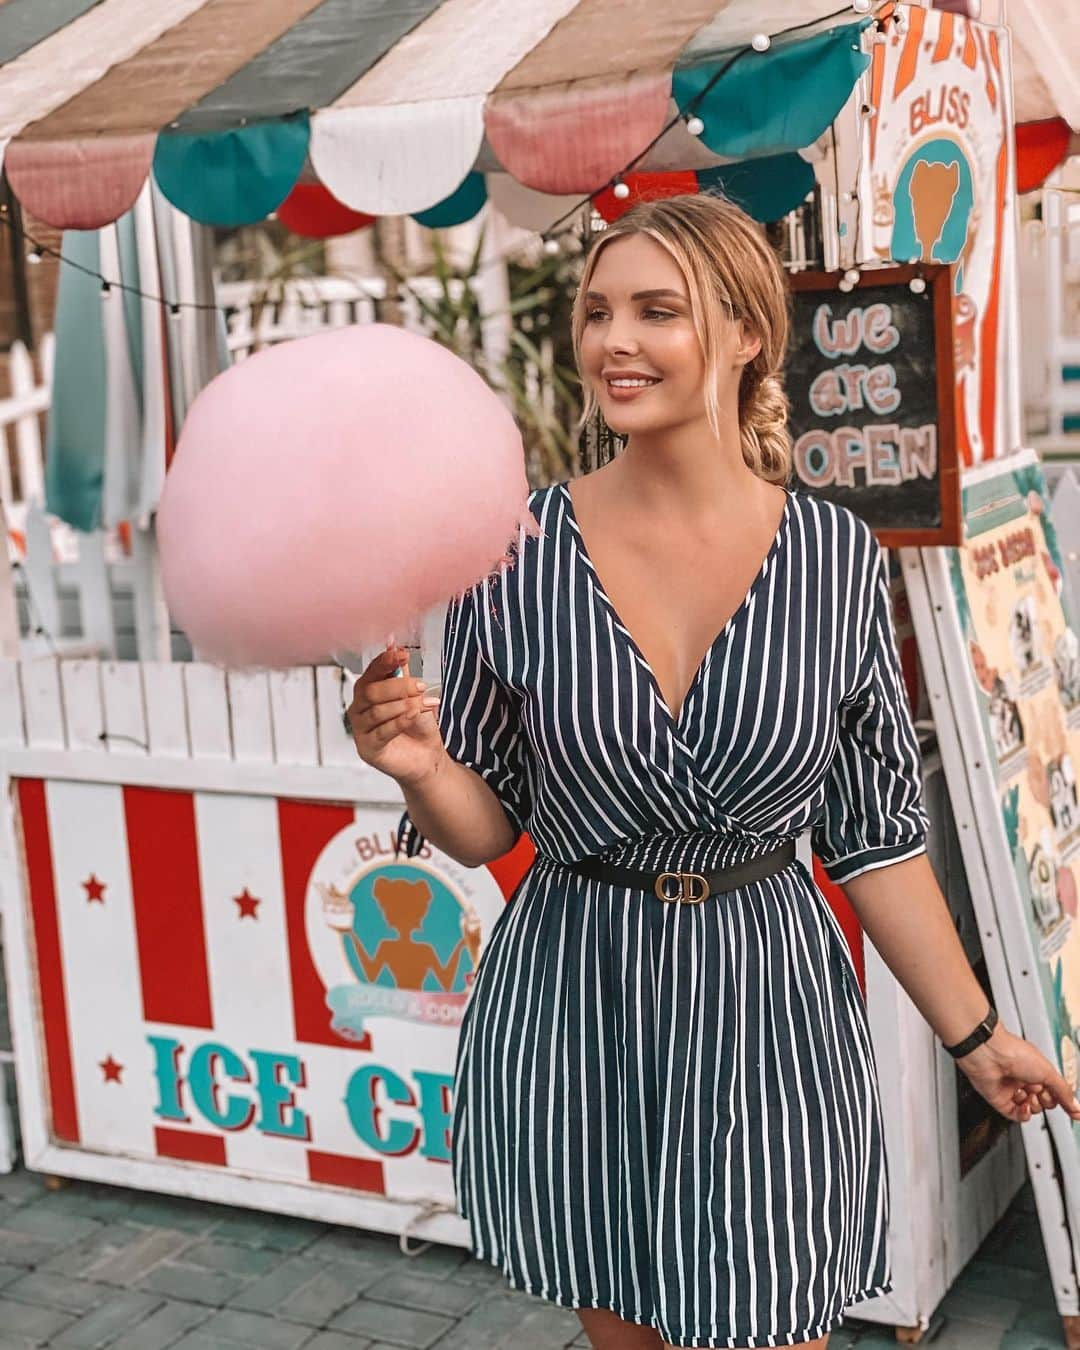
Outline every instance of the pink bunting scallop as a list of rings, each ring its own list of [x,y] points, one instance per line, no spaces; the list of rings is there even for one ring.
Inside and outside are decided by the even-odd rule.
[[[484,109],[486,137],[500,163],[520,182],[539,191],[554,194],[589,193],[601,187],[660,133],[670,112],[671,71],[633,74],[617,81],[587,82],[554,85],[533,91],[492,94]]]
[[[9,182],[25,212],[55,228],[87,230],[100,228],[113,222],[133,206],[149,174],[157,136],[144,134],[54,141],[18,140],[9,144],[3,161]]]

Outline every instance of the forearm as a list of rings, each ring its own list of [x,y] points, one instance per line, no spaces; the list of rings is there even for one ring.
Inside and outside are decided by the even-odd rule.
[[[442,754],[434,767],[420,782],[402,787],[407,809],[418,830],[434,845],[466,866],[475,867],[501,856],[514,846],[517,836],[496,794],[478,773]]]
[[[921,855],[866,872],[842,886],[867,936],[938,1037],[947,1045],[963,1040],[987,1013],[987,998],[971,968],[927,856]]]

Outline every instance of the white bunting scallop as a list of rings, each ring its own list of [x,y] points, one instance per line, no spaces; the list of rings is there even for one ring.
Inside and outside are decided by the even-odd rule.
[[[374,215],[408,214],[428,209],[452,194],[473,167],[484,135],[483,113],[484,95],[416,103],[325,109],[312,119],[309,159],[320,179],[337,199],[354,210]]]

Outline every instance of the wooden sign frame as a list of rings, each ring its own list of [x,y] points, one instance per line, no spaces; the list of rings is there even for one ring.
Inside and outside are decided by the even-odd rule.
[[[925,282],[933,310],[937,407],[940,525],[933,528],[874,528],[874,533],[884,547],[959,545],[964,541],[957,431],[955,355],[953,323],[954,270],[952,264],[918,263],[866,269],[862,272],[860,284],[877,287],[883,286],[908,287],[913,279],[920,278]],[[838,292],[843,271],[809,270],[790,274],[789,281],[792,294],[807,292]],[[801,489],[813,490],[798,480]]]

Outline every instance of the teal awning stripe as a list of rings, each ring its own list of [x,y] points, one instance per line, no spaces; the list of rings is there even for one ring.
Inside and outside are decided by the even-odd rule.
[[[46,509],[77,529],[90,532],[100,526],[105,453],[105,411],[106,363],[101,306],[101,285],[94,275],[85,275],[78,267],[100,273],[98,232],[67,231],[62,239],[62,256],[78,266],[61,267],[54,323],[56,338],[52,399],[48,417],[46,465]]]

